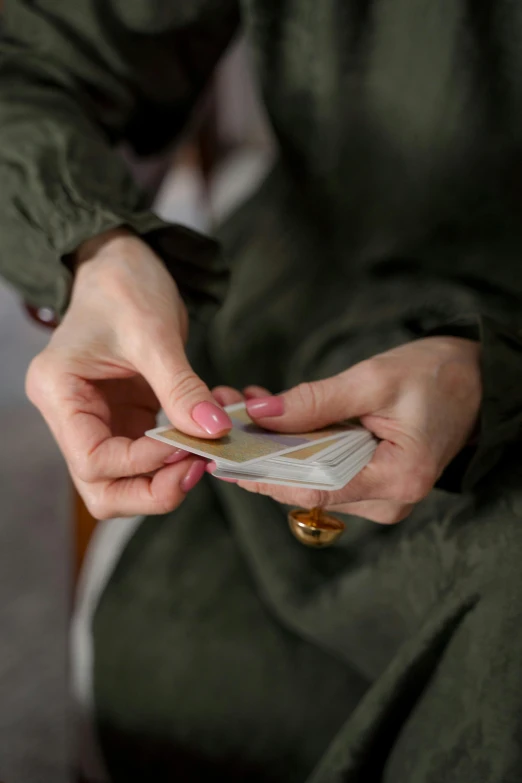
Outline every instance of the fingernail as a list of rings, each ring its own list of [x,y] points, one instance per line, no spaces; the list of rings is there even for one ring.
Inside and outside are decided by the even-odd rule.
[[[189,453],[182,449],[177,448],[164,460],[164,464],[174,464],[181,461],[187,457]]]
[[[210,435],[215,435],[226,432],[232,428],[232,422],[226,413],[219,407],[209,402],[205,401],[198,404],[192,410],[192,417],[195,422]]]
[[[231,483],[238,483],[238,480],[230,478],[222,477],[217,477],[219,480],[224,482]]]
[[[187,493],[196,486],[203,476],[205,472],[206,464],[203,460],[198,460],[193,463],[180,483],[180,487],[183,493]]]
[[[246,407],[248,414],[255,418],[268,417],[274,417],[281,416],[284,412],[284,398],[276,396],[272,396],[246,401]]]

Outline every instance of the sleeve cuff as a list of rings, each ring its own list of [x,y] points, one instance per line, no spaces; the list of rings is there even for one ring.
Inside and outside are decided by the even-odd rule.
[[[484,315],[477,315],[455,319],[426,332],[421,336],[452,336],[481,341],[481,370],[483,390],[478,432],[476,443],[464,447],[447,467],[437,483],[437,488],[449,491],[472,491],[495,467],[510,444],[519,439],[522,429],[522,331],[515,327],[502,324]]]
[[[507,447],[520,438],[522,423],[522,333],[519,329],[501,324],[483,315],[480,319],[480,334],[482,346],[481,364],[483,388],[479,435],[474,455],[463,477],[462,486],[464,491],[472,491],[498,463]]]
[[[216,242],[184,227],[168,223],[149,210],[148,200],[134,181],[127,167],[102,136],[90,127],[81,116],[71,115],[65,123],[54,118],[42,119],[37,112],[34,123],[25,122],[20,128],[14,122],[3,131],[4,148],[0,155],[2,186],[0,193],[0,269],[7,282],[13,285],[27,304],[37,308],[46,307],[52,309],[58,319],[64,314],[69,302],[73,277],[65,259],[83,242],[108,230],[121,226],[127,227],[148,242],[162,259],[178,284],[192,315],[224,294],[226,275]]]
[[[52,253],[50,246],[27,248],[28,258],[38,251],[39,265],[30,271],[25,280],[13,280],[27,305],[39,308],[50,308],[58,321],[62,318],[68,306],[74,277],[64,260],[83,242],[110,229],[122,226],[126,227],[141,237],[159,256],[176,282],[190,314],[191,318],[206,320],[206,314],[218,306],[225,296],[228,282],[228,272],[221,257],[219,245],[216,241],[181,225],[169,223],[148,210],[131,214],[106,212],[102,214],[92,214],[72,231],[61,249]],[[45,250],[54,257],[43,263],[42,254]],[[29,227],[25,234],[26,238],[31,234]],[[41,270],[45,270],[45,279],[42,279]]]

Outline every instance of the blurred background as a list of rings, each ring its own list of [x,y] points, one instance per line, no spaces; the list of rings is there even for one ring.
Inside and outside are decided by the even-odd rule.
[[[68,687],[68,637],[74,586],[74,543],[78,522],[74,496],[64,463],[43,421],[24,396],[24,377],[29,362],[46,344],[50,330],[30,318],[17,296],[0,280],[0,579],[0,782],[5,783],[63,783],[70,780],[74,753],[74,716]],[[207,232],[252,191],[268,167],[273,153],[272,144],[250,77],[248,55],[242,42],[238,40],[222,63],[201,109],[201,116],[179,146],[156,160],[136,161],[123,150],[136,177],[154,194],[155,208],[162,216]],[[53,313],[39,312],[40,320],[50,319]]]
[[[69,570],[71,496],[67,473],[59,453],[43,421],[24,397],[24,376],[29,361],[46,344],[47,334],[26,317],[15,294],[0,283],[0,492],[1,506],[0,529],[0,780],[5,781],[65,781],[67,754],[67,622],[70,593]]]

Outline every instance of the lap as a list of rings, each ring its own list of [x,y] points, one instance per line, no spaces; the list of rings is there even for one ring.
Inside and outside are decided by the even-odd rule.
[[[332,740],[313,780],[334,781],[336,765],[356,783],[368,779],[376,756],[386,763],[387,782],[419,783],[423,763],[449,764],[452,751],[464,759],[482,719],[499,742],[507,742],[510,726],[502,727],[502,708],[512,722],[519,717],[520,632],[517,620],[522,593],[519,563],[522,555],[522,517],[516,471],[510,479],[494,477],[478,497],[463,497],[435,491],[407,521],[389,529],[349,517],[347,534],[338,547],[319,552],[305,550],[287,533],[285,510],[263,497],[251,496],[230,485],[204,483],[173,516],[147,520],[129,544],[99,606],[94,627],[96,646],[95,691],[103,744],[114,779],[129,780],[154,772],[158,781],[184,769],[190,779],[211,779],[221,770],[231,779],[304,781]],[[449,774],[433,777],[434,782],[452,780]],[[469,715],[477,713],[474,726],[466,725]]]
[[[116,780],[170,779],[175,774],[190,780],[210,780],[222,772],[224,779],[300,781],[306,777],[345,718],[346,712],[358,702],[367,684],[363,679],[334,657],[290,631],[271,616],[239,552],[222,509],[209,486],[201,486],[174,515],[146,520],[128,545],[100,603],[93,625],[96,651],[94,688],[102,745],[111,777]]]
[[[507,455],[514,459],[500,466],[475,497],[454,497],[433,494],[403,526],[398,526],[375,560],[374,578],[380,580],[380,596],[372,596],[365,606],[368,614],[378,611],[379,604],[393,605],[396,629],[403,628],[403,639],[373,661],[375,674],[368,692],[336,738],[312,782],[383,780],[387,783],[454,783],[476,779],[484,783],[516,783],[522,767],[522,743],[518,732],[522,718],[522,630],[519,619],[522,602],[522,531],[520,466],[515,455]],[[367,634],[368,643],[375,628]]]

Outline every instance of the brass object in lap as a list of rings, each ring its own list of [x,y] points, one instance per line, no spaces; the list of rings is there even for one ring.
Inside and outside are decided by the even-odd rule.
[[[307,546],[317,548],[323,548],[331,545],[341,536],[345,528],[345,524],[331,514],[326,513],[320,508],[317,507],[310,510],[302,509],[295,509],[289,512],[288,519],[290,530],[298,541]]]

